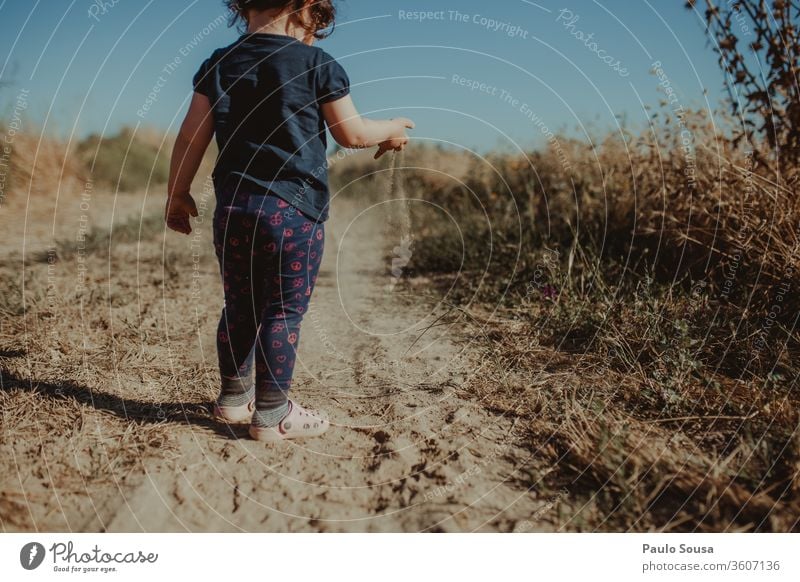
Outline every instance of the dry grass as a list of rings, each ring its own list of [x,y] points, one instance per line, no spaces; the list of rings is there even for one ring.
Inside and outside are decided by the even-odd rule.
[[[44,138],[32,131],[16,134],[11,146],[9,187],[3,204],[26,199],[28,194],[38,197],[48,197],[57,192],[79,190],[82,186],[82,170],[79,162],[75,159],[66,143],[48,137]]]
[[[188,292],[179,285],[176,266],[191,270],[193,248],[171,239],[165,245],[163,219],[160,214],[126,219],[109,229],[92,224],[84,247],[79,250],[73,237],[57,243],[51,253],[33,253],[23,264],[19,255],[6,255],[0,262],[4,290],[0,304],[0,433],[14,436],[1,442],[0,523],[5,531],[102,529],[102,506],[119,504],[121,492],[140,481],[148,465],[178,458],[176,427],[187,426],[203,430],[215,430],[207,408],[215,392],[214,365],[197,358],[178,360],[163,347],[179,341],[188,347],[198,335],[199,321],[180,316],[187,308],[164,320],[167,302],[192,303]],[[204,230],[198,243],[201,274],[199,282],[216,277],[210,233]],[[88,279],[83,290],[78,289],[79,265],[85,266]]]
[[[797,436],[797,396],[774,390],[758,390],[742,380],[725,379],[716,387],[686,381],[672,393],[660,382],[611,369],[609,360],[590,353],[577,356],[540,343],[535,330],[519,321],[476,321],[473,314],[470,332],[483,335],[487,347],[481,377],[471,383],[475,395],[495,413],[517,417],[520,428],[527,432],[532,454],[550,459],[554,468],[545,481],[552,491],[567,489],[574,511],[562,514],[559,526],[565,530],[602,531],[794,531],[800,516],[800,504],[797,493],[800,482],[800,448]]]
[[[552,465],[548,474],[529,476],[530,481],[570,494],[559,499],[555,525],[565,530],[609,530],[794,531],[800,521],[797,368],[798,211],[791,171],[781,184],[759,171],[742,152],[710,136],[702,118],[693,127],[698,142],[720,146],[697,151],[695,183],[686,182],[686,162],[668,125],[624,143],[610,138],[593,148],[562,138],[559,148],[517,156],[495,154],[483,162],[456,152],[415,147],[406,155],[403,181],[406,194],[441,206],[413,204],[413,257],[405,273],[416,290],[430,289],[429,281],[453,287],[446,300],[468,333],[481,337],[480,372],[465,389],[491,411],[514,417],[532,454]],[[0,518],[5,529],[80,529],[64,516],[92,513],[94,505],[117,494],[119,485],[153,459],[174,454],[170,433],[176,422],[210,428],[206,405],[214,393],[215,366],[196,352],[186,362],[176,360],[170,345],[192,345],[207,322],[168,314],[192,313],[192,299],[176,274],[193,268],[192,247],[165,244],[160,215],[118,221],[113,230],[95,225],[81,256],[72,237],[54,243],[55,253],[29,256],[23,273],[19,257],[6,255],[0,263],[0,432],[21,437],[1,444]],[[387,194],[389,159],[376,169],[366,153],[333,162],[335,192],[376,202]],[[206,228],[198,241],[201,282],[218,277]],[[14,155],[35,172],[37,193],[65,184],[60,172],[41,175],[24,153]],[[78,258],[87,260],[91,291],[75,291]],[[24,170],[9,200],[27,194]],[[53,161],[69,154],[52,144]]]
[[[640,136],[610,137],[592,147],[559,137],[559,147],[522,156],[499,155],[469,162],[462,182],[427,181],[429,171],[409,170],[414,194],[447,207],[456,220],[422,210],[414,215],[415,246],[410,272],[440,282],[460,315],[489,350],[478,362],[485,367],[470,389],[495,412],[516,415],[529,432],[532,451],[555,464],[546,481],[554,490],[568,489],[575,512],[561,512],[563,529],[602,530],[795,531],[800,523],[800,447],[797,385],[800,349],[796,327],[800,306],[800,218],[793,169],[778,180],[743,151],[716,135],[702,116],[691,114],[685,120],[699,146],[690,158],[683,153],[674,120],[655,121],[652,130]],[[437,167],[436,155],[420,151],[430,167]]]
[[[162,454],[170,452],[170,436],[166,426],[156,424],[133,427],[108,405],[108,398],[101,393],[66,383],[43,383],[20,378],[4,369],[0,405],[3,409],[2,428],[4,434],[14,434],[21,438],[6,439],[0,447],[5,462],[4,473],[12,478],[3,479],[4,490],[0,495],[0,516],[4,529],[28,530],[60,528],[81,529],[93,518],[92,506],[115,494],[120,486],[133,474],[141,473],[145,461],[156,449]],[[39,510],[48,506],[49,513],[43,515]],[[85,516],[82,523],[76,522],[80,515]]]

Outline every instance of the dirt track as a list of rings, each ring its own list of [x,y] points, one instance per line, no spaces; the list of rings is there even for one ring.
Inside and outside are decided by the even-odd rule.
[[[245,426],[231,430],[211,422],[205,406],[215,392],[214,328],[221,297],[207,239],[194,294],[185,253],[177,274],[163,273],[163,238],[92,259],[96,287],[110,289],[98,313],[84,313],[80,322],[52,321],[46,334],[37,315],[10,322],[6,329],[25,330],[21,353],[5,351],[3,454],[10,464],[0,483],[0,512],[5,530],[164,531],[505,531],[549,528],[536,518],[551,507],[526,486],[535,474],[530,452],[515,446],[512,420],[488,413],[466,391],[467,374],[481,371],[458,327],[434,326],[416,340],[441,312],[435,301],[399,288],[390,291],[386,254],[396,242],[385,240],[386,210],[379,207],[363,212],[347,201],[337,204],[330,222],[323,270],[303,330],[294,394],[302,403],[329,411],[334,425],[325,437],[272,447],[247,439]],[[44,422],[21,416],[21,407],[54,406]],[[72,270],[60,264],[58,288],[68,296]],[[183,253],[188,241],[170,234],[167,252]],[[3,335],[4,347],[19,339],[15,332]],[[49,343],[50,359],[36,353]],[[24,439],[11,442],[12,430]]]

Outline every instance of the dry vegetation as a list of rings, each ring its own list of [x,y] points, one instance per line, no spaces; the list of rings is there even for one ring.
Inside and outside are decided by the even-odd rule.
[[[412,204],[413,255],[406,271],[408,289],[440,299],[450,306],[441,320],[463,324],[467,336],[480,335],[484,346],[467,392],[493,414],[513,417],[515,430],[532,455],[551,464],[547,472],[522,478],[517,485],[553,495],[557,509],[547,517],[564,530],[795,531],[800,518],[797,365],[798,211],[791,172],[776,180],[741,149],[714,135],[701,115],[689,121],[699,146],[695,159],[687,161],[673,130],[676,121],[658,117],[642,136],[612,136],[591,146],[564,138],[548,150],[475,159],[456,151],[412,147],[399,175],[407,195],[441,206]],[[113,498],[121,480],[142,468],[150,457],[171,454],[170,419],[210,425],[204,405],[214,392],[213,368],[162,360],[178,329],[188,337],[196,333],[191,321],[164,323],[158,306],[163,297],[191,303],[175,265],[190,265],[192,248],[165,247],[157,204],[142,213],[137,196],[131,196],[131,218],[91,230],[81,250],[73,237],[57,237],[50,246],[29,255],[24,272],[18,255],[7,255],[2,264],[2,431],[23,437],[3,444],[6,470],[21,476],[20,488],[4,490],[0,502],[7,527],[34,527],[25,505],[53,492],[29,484],[46,482],[78,507],[98,501],[79,493],[88,482]],[[361,155],[333,163],[332,174],[342,196],[383,197],[387,176]],[[160,400],[156,393],[130,398],[144,386],[173,385],[177,378],[193,378],[180,402]],[[79,250],[93,265],[89,272],[108,274],[92,283],[90,293],[75,293],[73,271]],[[48,289],[51,256],[71,273]],[[65,167],[76,169],[71,204],[79,200],[82,165],[70,157]],[[200,268],[213,274],[209,243]],[[5,201],[12,205],[28,197],[23,188]],[[695,164],[694,181],[687,180],[687,163]],[[53,461],[45,465],[25,462],[42,457]],[[86,411],[102,413],[102,429],[95,418]],[[67,461],[58,451],[76,451]],[[55,156],[66,149],[50,144]]]
[[[448,305],[441,322],[459,322],[467,336],[480,336],[483,347],[475,356],[476,371],[464,392],[494,414],[509,416],[531,456],[545,461],[551,469],[521,480],[519,485],[555,494],[554,526],[565,530],[796,531],[800,522],[800,338],[796,329],[800,312],[800,222],[796,86],[777,73],[770,90],[782,96],[785,116],[777,128],[764,113],[764,140],[747,131],[725,131],[723,120],[687,111],[678,119],[665,108],[653,116],[651,128],[639,135],[620,133],[589,143],[562,137],[543,150],[476,159],[457,151],[412,146],[400,174],[407,196],[431,202],[412,204],[413,253],[406,274],[405,289]],[[116,275],[93,283],[98,292],[78,297],[67,280],[55,294],[48,293],[48,258],[75,263],[75,240],[54,241],[50,253],[34,255],[23,272],[18,256],[7,255],[0,264],[0,354],[2,433],[21,437],[2,444],[3,471],[20,475],[20,488],[0,492],[0,514],[6,527],[33,527],[24,510],[38,496],[51,494],[25,483],[31,470],[45,470],[57,490],[79,491],[87,480],[114,484],[160,447],[171,448],[165,419],[193,413],[196,422],[207,422],[201,404],[214,393],[212,370],[164,362],[167,329],[179,329],[186,339],[197,330],[178,321],[165,325],[150,286],[174,300],[182,296],[172,263],[192,261],[187,252],[164,248],[159,215],[138,213],[133,220],[93,232],[85,250],[97,273],[105,260]],[[72,150],[49,140],[34,164],[35,138],[20,136],[14,150],[13,188],[3,203],[3,212],[57,189],[71,190],[74,202],[94,166],[97,183],[124,190],[145,174],[156,182],[164,178],[159,139],[123,133],[109,140],[89,139]],[[334,163],[332,173],[342,196],[381,197],[386,177],[361,156]],[[712,9],[706,17],[721,36],[720,62],[744,88],[753,81],[730,39],[731,13]],[[182,403],[130,398],[130,385],[174,385],[176,377],[194,379]],[[82,421],[88,408],[106,412],[110,423],[100,438]],[[774,37],[759,36],[780,68],[796,63],[798,51],[775,54]],[[28,459],[57,458],[64,447],[79,453],[67,463],[24,468]],[[751,119],[763,113],[763,95],[749,88]],[[133,143],[136,153],[126,167],[119,158]],[[779,6],[791,27],[793,2]],[[692,134],[692,151],[684,149],[683,130]],[[201,268],[213,273],[213,261],[204,255]],[[129,431],[131,421],[148,429]],[[744,3],[758,12],[763,2]]]
[[[0,483],[0,521],[4,530],[97,530],[96,511],[106,503],[116,503],[126,479],[140,477],[149,461],[177,456],[172,423],[192,419],[211,425],[204,405],[213,391],[213,382],[199,362],[175,362],[150,344],[163,335],[166,323],[157,305],[175,291],[178,263],[192,264],[189,247],[165,248],[160,198],[117,191],[118,174],[91,171],[84,153],[95,138],[71,145],[28,132],[15,135],[9,186],[0,208],[0,225],[6,236],[0,262],[0,450],[4,478]],[[119,163],[118,141],[124,139],[126,149],[137,151],[141,163],[151,164],[158,156],[152,133],[139,139],[124,131],[99,147],[98,168],[125,167]],[[190,320],[171,329],[178,334],[194,335]],[[213,274],[213,261],[204,253],[201,264]],[[173,381],[176,398],[159,389]],[[188,383],[176,383],[177,374]]]
[[[446,292],[452,308],[447,318],[463,322],[470,333],[483,335],[487,347],[479,362],[487,372],[473,382],[473,393],[495,411],[516,416],[529,433],[531,452],[549,457],[554,469],[544,481],[555,491],[566,489],[577,512],[564,515],[562,527],[588,530],[795,531],[800,521],[800,430],[799,396],[800,239],[797,72],[800,7],[796,2],[751,0],[719,6],[708,0],[705,13],[724,72],[729,74],[732,117],[716,111],[713,118],[665,102],[641,136],[623,132],[589,143],[560,137],[542,151],[465,160],[471,167],[459,180],[441,181],[454,155],[418,149],[410,156],[405,177],[408,193],[442,206],[449,214],[431,212],[429,205],[416,205],[414,252],[408,275],[429,276]],[[737,45],[736,18],[750,18],[756,33],[749,47]],[[765,87],[750,71],[752,53],[763,54]]]
[[[757,164],[749,152],[720,137],[701,114],[688,114],[683,120],[699,146],[691,158],[682,150],[677,120],[661,112],[642,136],[611,136],[590,146],[565,138],[544,151],[471,160],[456,153],[415,148],[408,156],[403,177],[409,194],[442,206],[449,214],[432,212],[429,205],[414,204],[414,244],[408,284],[418,291],[423,274],[438,283],[453,308],[443,321],[460,320],[471,333],[483,334],[488,352],[479,360],[491,370],[474,380],[473,393],[498,413],[515,415],[529,431],[531,452],[546,455],[555,466],[546,483],[555,491],[565,487],[582,511],[565,519],[564,528],[619,530],[631,529],[788,531],[796,529],[800,518],[800,444],[797,383],[800,346],[797,336],[800,222],[793,170],[777,178]],[[470,166],[461,180],[441,178],[449,166]],[[350,166],[344,173],[363,176],[369,169]],[[366,195],[377,186],[367,181],[356,189]]]

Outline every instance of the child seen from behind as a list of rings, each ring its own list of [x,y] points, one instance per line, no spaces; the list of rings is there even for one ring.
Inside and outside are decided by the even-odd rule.
[[[225,301],[216,336],[222,387],[215,406],[215,417],[226,423],[250,422],[250,436],[268,442],[321,435],[330,426],[326,414],[303,407],[289,396],[298,347],[300,326],[317,280],[324,247],[324,225],[329,215],[326,126],[339,144],[347,148],[378,147],[376,159],[388,151],[401,151],[408,142],[406,130],[415,127],[409,119],[375,120],[360,117],[352,101],[348,74],[334,58],[314,45],[334,23],[336,14],[333,0],[227,0],[233,22],[243,26],[243,33],[233,44],[214,51],[194,76],[194,94],[173,149],[166,212],[167,226],[186,235],[191,232],[190,218],[198,213],[189,189],[213,136],[220,147],[213,174],[217,202],[213,222],[214,245],[222,277]]]

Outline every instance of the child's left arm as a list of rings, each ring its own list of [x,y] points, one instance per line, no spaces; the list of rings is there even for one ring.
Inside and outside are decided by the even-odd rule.
[[[213,116],[210,101],[205,95],[195,92],[189,109],[177,137],[172,153],[165,216],[167,226],[173,230],[186,234],[191,233],[190,218],[198,215],[195,203],[190,193],[191,185],[214,133]]]

